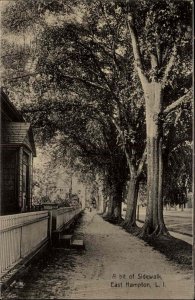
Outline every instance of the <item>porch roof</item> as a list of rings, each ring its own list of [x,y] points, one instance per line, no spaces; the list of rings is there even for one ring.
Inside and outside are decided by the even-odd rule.
[[[30,123],[22,122],[7,122],[4,124],[2,124],[2,131],[1,144],[4,145],[24,145],[30,149],[32,152],[34,157],[35,155],[36,157],[36,151],[35,146],[32,129],[30,125]]]

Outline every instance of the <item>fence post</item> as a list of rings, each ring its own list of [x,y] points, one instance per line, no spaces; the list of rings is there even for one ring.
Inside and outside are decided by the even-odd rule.
[[[32,212],[28,213],[4,216],[0,216],[0,227],[1,253],[0,258],[1,262],[0,271],[0,280],[10,269],[22,259],[28,256],[32,252],[40,247],[40,244],[45,242],[48,237],[48,229],[50,229],[48,225],[48,212]],[[31,233],[35,229],[35,234]],[[47,219],[47,224],[45,223]]]
[[[22,258],[22,224],[21,226],[20,229],[21,227],[20,234],[20,258]]]
[[[49,210],[48,212],[49,216],[48,227],[48,231],[49,241],[52,246],[52,210]]]

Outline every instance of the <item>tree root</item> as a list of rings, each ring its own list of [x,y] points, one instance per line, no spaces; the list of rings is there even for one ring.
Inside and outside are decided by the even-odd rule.
[[[135,222],[124,221],[121,225],[127,232],[131,233],[136,235],[140,230],[140,229]]]
[[[161,236],[165,236],[170,237],[170,234],[167,229],[165,225],[163,224],[157,225],[155,229],[151,232],[151,230],[148,224],[145,224],[141,229],[139,235],[138,233],[138,237],[142,239],[146,239],[149,238],[149,239],[153,238],[157,238]]]
[[[148,226],[144,225],[140,230],[140,231],[137,236],[141,239],[144,239],[148,237],[149,235],[149,230]]]
[[[121,217],[117,217],[113,215],[105,215],[107,216],[103,216],[103,218],[104,220],[113,224],[115,224],[119,225],[125,220]]]
[[[165,225],[166,224],[160,224],[158,229],[158,233],[157,236],[163,236],[161,235],[169,237],[171,236],[168,230]]]
[[[117,217],[113,216],[113,217],[109,219],[109,221],[110,223],[119,225],[125,220],[121,217]]]
[[[126,221],[125,223],[124,221],[122,227],[125,229],[131,228],[138,227],[135,222],[130,222]]]
[[[121,228],[122,226],[123,228],[126,223],[126,221],[124,219],[120,224]]]

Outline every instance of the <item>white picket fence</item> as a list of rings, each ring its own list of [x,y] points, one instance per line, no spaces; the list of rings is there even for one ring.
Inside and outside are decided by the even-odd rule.
[[[48,237],[48,217],[49,219],[48,211],[39,211],[35,212],[23,213],[17,214],[4,216],[0,216],[0,279],[6,273],[15,265],[17,264],[29,255],[38,249],[47,241]]]
[[[52,210],[52,216],[53,222],[52,229],[55,230],[59,230],[64,227],[67,223],[68,224],[81,212],[82,208],[68,207],[62,207],[64,208],[60,208]]]

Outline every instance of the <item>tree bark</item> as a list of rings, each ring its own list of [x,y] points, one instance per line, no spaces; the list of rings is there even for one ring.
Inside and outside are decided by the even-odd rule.
[[[108,207],[107,214],[106,212],[105,218],[109,218],[112,217],[114,210],[114,201],[113,196],[114,195],[110,194],[107,207]]]
[[[145,88],[146,108],[146,119],[147,141],[147,204],[147,209],[145,223],[141,232],[141,236],[148,235],[152,235],[167,234],[167,230],[164,223],[163,214],[162,189],[163,163],[162,165],[162,123],[160,119],[161,110],[161,106],[162,88],[161,84],[157,82],[152,82]]]
[[[122,225],[123,227],[129,231],[134,231],[136,228],[137,230],[136,219],[136,212],[138,195],[139,187],[139,180],[136,176],[132,176],[129,182],[127,198],[127,207],[125,219]]]
[[[102,215],[104,215],[106,213],[107,203],[105,198],[103,195],[103,208]]]
[[[115,223],[120,223],[122,220],[121,210],[122,204],[122,195],[123,189],[120,183],[119,183],[113,187],[113,190],[110,196],[110,198],[108,204],[108,209],[107,213],[104,217],[106,220]]]
[[[121,223],[121,227],[122,226],[125,228],[130,232],[136,231],[134,230],[138,228],[136,224],[136,216],[137,202],[139,187],[139,180],[141,173],[142,173],[146,158],[146,147],[143,153],[138,166],[137,167],[130,158],[129,154],[128,153],[126,149],[125,151],[126,157],[129,169],[130,175],[130,179],[128,187],[127,200],[127,207],[126,214],[124,222]]]
[[[114,211],[114,218],[120,220],[122,219],[122,215],[121,212],[122,212],[121,208],[122,206],[122,202],[121,201],[117,201],[116,204]]]
[[[115,189],[114,193],[113,198],[114,207],[113,214],[111,222],[112,220],[115,223],[120,223],[122,220],[122,208],[123,192],[123,187],[121,183],[118,183],[115,188]]]
[[[133,53],[135,61],[135,65],[144,93],[146,108],[147,151],[148,162],[147,171],[147,180],[148,188],[147,197],[148,203],[145,223],[141,235],[150,234],[164,234],[168,232],[164,224],[163,215],[162,192],[162,178],[163,174],[162,153],[162,124],[159,119],[162,114],[166,115],[182,103],[191,99],[191,91],[171,104],[162,112],[162,92],[166,84],[166,81],[171,69],[173,66],[177,51],[175,44],[173,48],[171,57],[165,66],[165,70],[163,78],[160,83],[158,80],[158,71],[162,66],[155,55],[151,52],[151,70],[154,76],[152,83],[144,71],[144,70],[138,38],[133,15],[129,12],[127,16],[127,25],[131,38]],[[157,54],[158,58],[161,54],[160,49]]]
[[[164,170],[164,162],[162,152],[162,137],[160,137],[159,144],[159,185],[158,206],[159,225],[159,230],[158,235],[163,234],[169,235],[169,234],[164,222],[163,209],[163,188]]]

